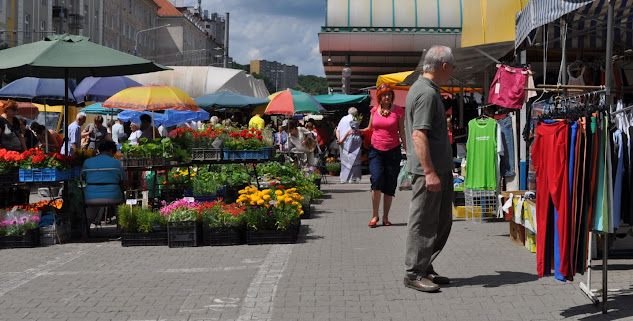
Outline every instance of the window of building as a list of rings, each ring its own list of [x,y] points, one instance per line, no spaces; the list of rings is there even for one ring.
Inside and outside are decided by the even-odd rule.
[[[120,27],[120,23],[121,9],[120,7],[117,7],[117,27]]]
[[[125,37],[127,35],[126,31],[127,32],[126,24],[124,21],[122,24],[122,33]]]
[[[31,18],[29,14],[26,14],[24,20],[24,37],[26,38],[30,38],[30,18]]]
[[[0,0],[0,12],[4,11],[4,7],[3,0]]]
[[[46,36],[46,32],[45,34],[46,28],[46,21],[42,20],[40,22],[40,40],[44,40]]]
[[[42,5],[46,5],[47,4],[47,0],[42,0],[40,1]]]
[[[95,10],[94,14],[94,18],[93,25],[95,28],[96,29],[98,29],[99,23],[99,11],[97,10]]]

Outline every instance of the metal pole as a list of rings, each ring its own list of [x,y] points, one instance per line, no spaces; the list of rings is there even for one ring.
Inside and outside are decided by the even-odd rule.
[[[463,85],[460,85],[460,91],[459,110],[459,124],[460,128],[463,128],[464,120],[464,89]]]
[[[568,81],[566,68],[567,62],[566,54],[567,54],[566,46],[566,42],[567,38],[566,35],[567,31],[567,27],[566,16],[563,16],[560,23],[561,23],[561,31],[565,33],[565,37],[561,37],[561,45],[562,49],[561,66],[559,70],[561,71],[561,81],[563,85],[566,85]]]
[[[228,68],[228,64],[229,46],[229,12],[226,12],[225,17],[225,24],[224,45],[224,53],[223,66],[224,68]]]
[[[68,98],[69,82],[69,72],[68,68],[64,68],[65,90],[64,97],[65,95],[64,104],[64,113],[63,117],[64,121],[63,121],[65,149],[65,155],[69,155],[69,140],[68,125],[69,127],[68,120],[68,116],[69,108],[68,104],[69,96]],[[75,143],[80,145],[80,141]]]
[[[611,111],[612,105],[611,87],[612,85],[611,80],[613,71],[612,68],[613,45],[614,37],[613,31],[614,23],[614,0],[610,0],[608,5],[607,24],[607,38],[606,59],[605,66],[606,74],[605,81],[607,110]],[[603,294],[602,292],[602,313],[606,314],[608,310],[607,304],[608,280],[607,276],[608,272],[607,263],[608,265],[608,241],[609,237],[607,232],[605,234],[603,246],[602,279]]]

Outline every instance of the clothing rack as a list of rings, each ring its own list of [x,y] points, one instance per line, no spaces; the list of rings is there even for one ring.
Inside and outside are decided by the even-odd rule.
[[[633,109],[633,105],[629,105],[631,106],[628,106],[619,110],[612,112],[611,111],[611,115],[613,115],[628,111],[632,109]]]

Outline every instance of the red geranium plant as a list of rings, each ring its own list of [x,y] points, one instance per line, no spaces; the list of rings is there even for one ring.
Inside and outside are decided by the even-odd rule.
[[[271,145],[264,138],[265,133],[259,130],[252,128],[250,129],[233,129],[229,131],[227,140],[224,144],[224,147],[231,150],[258,150],[264,147],[270,147]]]

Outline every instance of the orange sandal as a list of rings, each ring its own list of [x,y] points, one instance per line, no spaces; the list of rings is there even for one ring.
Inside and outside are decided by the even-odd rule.
[[[373,221],[373,217],[372,219],[369,223],[369,227],[373,228],[377,227],[377,223],[379,222],[379,219],[375,221]]]

